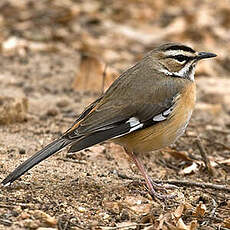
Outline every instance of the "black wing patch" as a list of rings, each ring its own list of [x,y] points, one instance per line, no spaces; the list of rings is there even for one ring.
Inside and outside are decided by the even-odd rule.
[[[82,136],[76,139],[77,132],[76,134],[77,129],[71,132],[73,133],[68,133],[68,136],[67,136],[69,140],[73,140],[73,143],[70,148],[68,152],[76,152],[82,150],[82,149],[90,147],[96,144],[110,139],[115,138],[140,130],[144,128],[147,128],[158,123],[163,121],[167,119],[171,113],[174,107],[170,107],[161,113],[157,115],[156,115],[152,118],[142,122],[138,120],[139,119],[135,117],[131,117],[130,119],[105,127],[102,128],[88,135]],[[75,142],[74,139],[75,139],[77,140]]]
[[[90,147],[96,144],[123,134],[128,133],[130,129],[130,125],[127,123],[123,123],[121,124],[115,124],[117,125],[112,128],[108,128],[110,129],[95,132],[87,136],[85,136],[79,139],[75,142],[73,143],[68,152],[76,152],[82,150],[82,149]]]

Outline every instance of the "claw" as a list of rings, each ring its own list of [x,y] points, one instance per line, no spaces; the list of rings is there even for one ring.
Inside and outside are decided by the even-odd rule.
[[[163,186],[163,184],[158,184],[153,181],[148,175],[146,170],[145,169],[143,164],[140,159],[137,158],[137,154],[134,153],[125,149],[126,152],[132,159],[142,174],[145,180],[145,183],[149,192],[149,193],[153,199],[158,198],[159,200],[163,200],[172,199],[176,197],[176,195],[164,195],[157,192],[154,190],[162,190],[163,192],[167,192],[167,187],[171,189],[173,188],[177,188],[176,186],[172,185],[173,186],[169,185]]]

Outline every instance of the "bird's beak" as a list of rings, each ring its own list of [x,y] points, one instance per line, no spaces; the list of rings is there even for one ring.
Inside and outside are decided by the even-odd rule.
[[[200,60],[203,59],[216,57],[217,55],[213,53],[207,52],[199,52],[196,58],[196,60]]]

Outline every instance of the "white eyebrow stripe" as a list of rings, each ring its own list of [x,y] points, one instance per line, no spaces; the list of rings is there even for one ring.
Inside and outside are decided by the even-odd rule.
[[[180,50],[169,50],[164,52],[166,56],[172,56],[181,55],[193,57],[194,55],[195,54],[191,55],[191,53],[186,51]]]

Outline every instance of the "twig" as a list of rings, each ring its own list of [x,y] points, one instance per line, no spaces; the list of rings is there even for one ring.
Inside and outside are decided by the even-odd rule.
[[[62,226],[62,224],[59,218],[58,223],[58,229],[61,230],[66,230],[69,224],[69,220],[67,220],[64,224],[64,226]]]
[[[12,204],[6,204],[8,205],[4,204],[0,204],[0,208],[7,208],[12,209],[10,208],[15,208],[15,206],[20,206],[24,208],[32,207],[33,205],[33,204],[19,203],[14,203]]]
[[[107,68],[107,64],[105,64],[105,65],[102,77],[102,83],[101,94],[103,94],[105,89],[104,90],[105,84],[106,72]]]
[[[213,128],[210,130],[212,131],[224,134],[230,134],[230,132],[226,130],[221,130]]]
[[[208,171],[213,177],[215,174],[215,172],[212,167],[209,159],[207,156],[207,152],[205,151],[204,147],[199,139],[197,139],[196,138],[195,143],[199,149],[201,155]]]
[[[81,164],[87,164],[85,163],[87,162],[78,160],[63,158],[57,158],[57,160],[61,160],[65,162],[69,162]]]
[[[217,207],[217,203],[216,203],[215,199],[212,198],[212,200],[213,206],[214,206],[212,211],[211,212],[210,217],[214,217]]]
[[[202,223],[201,225],[208,225],[211,219],[215,218],[215,213],[217,208],[217,204],[215,200],[215,199],[212,198],[212,203],[214,207],[213,208],[209,216],[210,219],[207,220]]]
[[[192,182],[186,181],[168,180],[151,180],[156,183],[171,184],[182,187],[184,186],[193,187],[199,187],[205,189],[210,189],[219,190],[227,192],[230,192],[230,187],[228,187],[225,185],[221,185],[209,183]],[[123,179],[136,180],[138,179],[134,178],[133,178],[123,174],[118,173],[117,175],[121,178]]]
[[[0,208],[7,208],[8,209],[15,208],[15,206],[13,205],[6,205],[0,204]]]
[[[163,182],[161,183],[167,183],[175,185],[180,186],[198,187],[205,189],[208,188],[218,190],[229,192],[230,192],[230,187],[228,187],[225,185],[221,185],[209,183],[190,182],[188,181],[168,181],[152,180],[157,183]]]
[[[9,220],[5,219],[0,219],[0,224],[4,225],[5,226],[11,226],[12,224],[13,223]]]
[[[84,227],[83,227],[77,224],[73,224],[71,225],[80,229],[84,229],[82,230],[87,229],[89,228],[87,227],[88,228]]]
[[[137,223],[133,223],[133,224],[122,226],[110,227],[106,227],[100,226],[101,229],[106,230],[110,230],[123,229],[132,227],[141,226],[148,226],[152,225],[149,223],[145,224]]]
[[[208,190],[205,192],[211,195],[216,198],[225,200],[226,198],[227,197],[223,194],[225,193],[217,193],[212,191],[208,191]]]
[[[186,218],[191,217],[189,218],[194,218],[194,217],[200,221],[204,220],[213,221],[219,222],[223,222],[223,219],[216,217],[212,217],[208,216],[198,217],[193,215],[187,214],[185,214],[184,217]]]
[[[227,150],[230,150],[230,146],[228,146],[225,144],[221,142],[215,141],[212,143],[215,144],[220,145]]]
[[[128,176],[125,174],[124,174],[117,172],[117,176],[122,179],[135,180],[137,180],[137,178],[135,178]]]
[[[230,146],[227,145],[221,142],[217,141],[210,140],[210,138],[202,137],[200,136],[199,138],[209,142],[213,142],[211,143],[214,144],[220,145],[227,150],[230,150]],[[190,137],[197,138],[197,136],[195,135],[191,135],[185,134],[187,135],[183,137]]]

